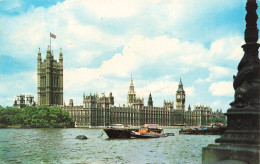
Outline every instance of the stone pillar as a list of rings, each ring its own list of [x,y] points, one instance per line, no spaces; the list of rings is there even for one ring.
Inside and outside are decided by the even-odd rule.
[[[203,148],[202,163],[208,163],[220,161],[225,163],[229,162],[234,163],[243,163],[256,164],[260,163],[260,118],[260,63],[258,54],[259,44],[257,43],[258,37],[257,21],[258,17],[256,12],[257,8],[256,0],[247,0],[246,8],[247,12],[246,18],[245,43],[242,47],[244,51],[244,55],[238,66],[238,71],[237,76],[234,76],[233,86],[235,90],[235,96],[234,101],[230,103],[231,107],[227,112],[227,129],[223,135],[215,141],[216,143],[207,145],[209,146]]]

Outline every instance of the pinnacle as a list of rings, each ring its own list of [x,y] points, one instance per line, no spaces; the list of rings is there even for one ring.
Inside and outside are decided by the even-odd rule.
[[[180,80],[179,85],[183,85],[182,82],[181,77]]]

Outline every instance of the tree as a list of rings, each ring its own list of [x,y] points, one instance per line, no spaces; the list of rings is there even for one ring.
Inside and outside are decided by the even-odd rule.
[[[52,126],[59,127],[65,127],[63,126],[70,127],[74,127],[74,123],[72,118],[69,114],[69,113],[58,107],[50,106],[52,107],[44,106],[37,106],[39,107],[31,106],[27,106],[22,109],[12,107],[8,107],[4,108],[0,106],[0,124],[11,125],[21,124],[22,125],[28,125],[34,127],[48,127]]]
[[[216,123],[220,122],[224,124],[225,124],[228,122],[224,119],[226,118],[220,117],[214,117],[210,119],[211,124],[212,123]]]
[[[25,114],[25,119],[24,123],[27,125],[35,126],[36,127],[51,127],[49,126],[61,127],[65,126],[69,127],[73,127],[75,125],[71,116],[69,116],[69,113],[58,107],[50,106],[52,107],[44,106],[40,106],[38,107],[26,107],[24,108]]]
[[[23,121],[24,115],[22,110],[18,108],[13,107],[9,107],[3,108],[1,105],[0,110],[0,124],[10,125],[21,124]]]

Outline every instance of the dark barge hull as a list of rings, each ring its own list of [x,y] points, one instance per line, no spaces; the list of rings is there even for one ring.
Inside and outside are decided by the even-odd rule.
[[[181,130],[180,129],[179,134],[192,135],[221,135],[225,132],[226,128],[217,128],[219,129],[214,129],[198,130]]]
[[[138,129],[124,129],[110,128],[106,128],[108,129],[104,129],[104,130],[110,139],[111,138],[131,138],[131,132],[134,131],[138,131]]]

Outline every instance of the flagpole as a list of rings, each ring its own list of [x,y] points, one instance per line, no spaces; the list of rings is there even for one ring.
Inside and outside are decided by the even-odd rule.
[[[51,51],[51,32],[50,34],[50,53]]]

